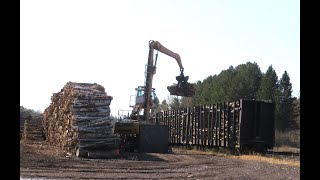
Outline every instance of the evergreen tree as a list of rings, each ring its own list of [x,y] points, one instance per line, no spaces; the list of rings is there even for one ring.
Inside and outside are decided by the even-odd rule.
[[[212,99],[211,103],[214,102],[222,102],[235,99],[234,98],[234,92],[232,84],[233,84],[233,80],[235,75],[235,70],[232,65],[226,70],[220,72],[219,77],[214,85],[215,86],[214,88],[216,92],[215,95],[214,99]]]
[[[293,114],[292,116],[293,120],[292,127],[290,128],[295,129],[300,129],[300,97],[296,97],[298,98],[294,98],[293,105]]]
[[[160,105],[160,109],[163,111],[168,111],[169,110],[169,106],[166,100],[165,101],[164,99]]]
[[[181,104],[179,98],[176,96],[174,97],[173,98],[169,100],[169,109],[172,110],[176,110],[181,109]]]
[[[214,75],[216,76],[210,76],[206,79],[203,81],[202,86],[202,93],[200,99],[201,97],[201,103],[198,104],[207,104],[212,101],[213,101],[216,95],[215,87],[216,81],[218,78],[218,76]]]
[[[259,67],[256,63],[247,62],[246,64],[241,64],[234,68],[231,66],[226,70],[221,71],[219,75],[208,76],[203,82],[199,81],[196,84],[196,91],[193,101],[194,105],[207,104],[222,102],[227,101],[234,100],[242,98],[255,99],[257,95],[257,92],[260,86],[262,75],[261,71]]]
[[[272,67],[272,65],[270,65],[268,69],[264,75],[263,74],[261,82],[257,95],[257,99],[260,100],[270,100],[273,102],[275,102],[275,98],[276,92],[279,86],[278,81],[278,77],[275,71]]]
[[[286,70],[284,73],[281,78],[279,83],[279,87],[276,96],[276,129],[282,130],[283,131],[287,129],[292,125],[293,121],[292,115],[293,115],[293,99],[291,93],[292,95],[292,86],[290,82],[290,78]]]
[[[193,97],[193,103],[194,107],[196,105],[202,104],[203,102],[203,98],[201,97],[205,96],[202,94],[204,94],[203,87],[203,83],[201,81],[197,81],[195,84],[195,95]]]

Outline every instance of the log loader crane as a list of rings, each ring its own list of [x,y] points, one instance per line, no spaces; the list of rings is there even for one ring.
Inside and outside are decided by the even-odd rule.
[[[194,84],[188,83],[189,76],[184,76],[184,68],[181,61],[179,54],[173,52],[165,47],[157,41],[149,40],[149,50],[148,59],[145,78],[145,86],[139,86],[136,88],[137,94],[134,107],[130,115],[130,120],[125,122],[116,122],[114,132],[120,135],[122,143],[121,144],[120,150],[129,150],[131,151],[136,149],[141,152],[163,152],[167,151],[168,147],[168,130],[166,126],[162,125],[158,125],[151,121],[150,111],[154,102],[153,101],[155,98],[155,90],[156,89],[152,88],[153,76],[156,72],[156,65],[159,51],[173,58],[177,61],[180,71],[180,75],[176,76],[177,84],[172,85],[167,87],[167,88],[171,95],[183,96],[188,97],[192,97],[195,92]],[[157,50],[157,54],[154,56],[154,50]],[[141,110],[143,110],[143,116],[140,115]]]
[[[136,89],[137,91],[136,102],[131,115],[133,119],[137,119],[139,114],[142,109],[144,110],[144,115],[140,116],[140,120],[144,121],[149,120],[150,116],[150,111],[153,104],[153,100],[155,100],[155,90],[156,89],[152,88],[153,76],[156,72],[156,65],[158,56],[158,52],[155,56],[155,62],[154,59],[154,50],[159,51],[175,59],[177,62],[180,69],[180,75],[175,78],[179,82],[172,86],[167,87],[171,95],[175,95],[188,97],[192,97],[195,91],[193,84],[187,83],[189,76],[184,76],[184,68],[181,61],[179,54],[173,52],[165,47],[157,41],[149,40],[149,51],[147,67],[146,71],[146,75],[145,86],[140,86]]]

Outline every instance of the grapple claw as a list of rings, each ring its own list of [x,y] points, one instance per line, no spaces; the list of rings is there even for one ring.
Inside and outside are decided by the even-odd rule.
[[[174,95],[188,97],[193,97],[195,93],[195,88],[194,84],[188,83],[189,76],[184,76],[182,72],[179,76],[176,76],[176,81],[177,79],[178,83],[171,86],[167,86],[167,88],[170,93],[170,95]]]

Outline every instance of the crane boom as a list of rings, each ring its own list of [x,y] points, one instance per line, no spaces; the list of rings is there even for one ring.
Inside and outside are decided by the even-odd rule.
[[[160,43],[157,41],[150,41],[149,44],[149,48],[152,49],[150,50],[155,49],[175,59],[176,59],[177,62],[180,68],[180,71],[183,71],[184,68],[183,67],[180,56],[179,54],[173,52],[165,47]]]
[[[166,136],[168,133],[168,129],[167,125],[161,125],[154,121],[150,118],[151,114],[150,110],[151,110],[154,103],[152,99],[156,97],[154,92],[155,88],[152,88],[153,76],[155,73],[158,54],[156,54],[155,63],[154,62],[154,50],[159,51],[177,60],[180,70],[180,75],[175,77],[178,83],[171,86],[166,86],[171,95],[183,96],[188,97],[193,97],[195,90],[193,84],[188,83],[188,76],[184,76],[183,72],[184,70],[179,54],[176,53],[168,49],[162,45],[157,41],[149,40],[149,50],[148,57],[147,66],[145,74],[145,86],[139,86],[136,88],[137,94],[134,106],[129,105],[133,108],[131,112],[129,121],[120,122],[116,122],[115,125],[114,133],[119,134],[121,138],[121,142],[118,149],[133,151],[131,150],[139,149],[139,151],[143,151],[151,147],[153,148],[147,151],[157,152],[167,152],[168,146],[168,137]],[[150,138],[155,140],[152,140],[146,144],[140,142],[145,142],[146,139],[150,140]],[[143,116],[140,115],[140,110],[144,110]],[[150,130],[146,130],[151,127],[153,127]],[[161,137],[155,137],[159,135]],[[159,142],[161,145],[159,148]],[[152,134],[150,135],[150,131]],[[157,147],[153,147],[153,145]]]
[[[149,51],[147,67],[146,78],[145,90],[144,97],[144,116],[145,120],[149,120],[150,116],[150,110],[152,105],[151,98],[152,85],[153,75],[155,74],[155,70],[156,68],[154,64],[154,58],[153,60],[154,54],[154,50],[157,50],[175,59],[176,59],[180,69],[180,76],[177,76],[176,78],[178,82],[178,87],[175,87],[175,88],[177,92],[173,93],[170,92],[170,94],[184,95],[183,91],[186,91],[186,89],[183,85],[187,83],[189,77],[188,76],[184,76],[183,72],[184,70],[179,54],[176,53],[168,49],[157,41],[150,40],[149,43]]]

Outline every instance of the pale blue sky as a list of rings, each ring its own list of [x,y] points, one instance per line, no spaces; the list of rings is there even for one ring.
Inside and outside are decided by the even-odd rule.
[[[189,75],[189,83],[204,79],[210,75],[218,74],[232,65],[236,66],[250,61],[257,62],[264,73],[271,64],[280,78],[286,69],[293,86],[293,95],[299,95],[300,89],[300,1],[294,0],[196,0],[167,0],[163,1],[149,0],[97,0],[93,1],[85,0],[20,0],[20,6],[20,104],[27,108],[43,111],[50,104],[52,94],[59,92],[68,81],[78,82],[97,83],[105,87],[107,94],[114,96],[110,107],[112,115],[117,115],[119,109],[129,109],[129,98],[135,93],[134,89],[139,85],[144,85],[144,72],[147,61],[149,40],[157,40],[166,47],[180,55],[185,71],[185,75]],[[159,52],[157,67],[157,72],[154,76],[153,85],[161,102],[170,95],[166,87],[176,82],[175,76],[179,75],[179,67],[174,59]]]

